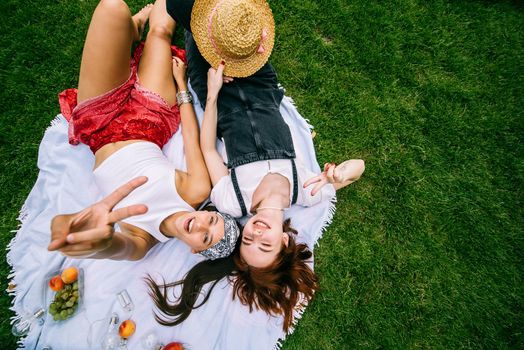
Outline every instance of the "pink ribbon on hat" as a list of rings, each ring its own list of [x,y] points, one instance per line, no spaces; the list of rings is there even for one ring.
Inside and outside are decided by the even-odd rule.
[[[219,56],[223,56],[216,43],[212,34],[212,20],[215,15],[217,10],[219,6],[223,1],[223,0],[219,1],[218,1],[214,8],[212,10],[208,19],[208,24],[207,28],[208,36],[215,50],[219,55]]]

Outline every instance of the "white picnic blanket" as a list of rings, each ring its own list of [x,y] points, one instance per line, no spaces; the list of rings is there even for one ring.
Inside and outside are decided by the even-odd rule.
[[[40,146],[38,158],[39,176],[21,211],[20,217],[21,225],[11,243],[7,257],[12,268],[11,283],[16,285],[12,308],[18,316],[49,306],[45,299],[45,291],[48,287],[45,276],[51,272],[72,265],[83,268],[85,275],[85,291],[84,302],[75,316],[65,321],[56,322],[47,314],[43,325],[35,324],[28,335],[20,340],[20,349],[41,349],[46,345],[55,350],[88,349],[101,349],[101,340],[109,323],[110,314],[116,311],[121,321],[130,318],[137,324],[136,333],[128,339],[128,349],[145,349],[143,339],[152,333],[164,344],[174,341],[184,342],[189,349],[278,349],[285,335],[282,329],[282,318],[268,315],[261,311],[251,312],[237,300],[233,301],[231,288],[225,280],[220,281],[206,304],[191,313],[190,317],[179,326],[167,327],[159,325],[155,320],[153,314],[154,307],[143,279],[146,274],[150,274],[159,282],[162,277],[169,282],[181,279],[190,268],[202,258],[191,253],[188,247],[175,239],[154,247],[145,258],[137,262],[84,259],[80,260],[69,259],[58,253],[48,251],[50,219],[55,215],[79,211],[99,199],[99,194],[93,180],[92,171],[94,157],[86,145],[70,146],[67,137],[67,123],[62,115],[58,115],[46,131]],[[309,208],[295,207],[286,212],[286,216],[292,217],[293,226],[300,232],[298,240],[313,247],[332,218],[335,209],[334,200]],[[285,97],[279,109],[292,132],[298,158],[314,172],[321,171],[316,160],[310,132],[310,126],[297,111],[290,98]],[[177,168],[185,169],[182,134],[178,131],[163,150]],[[126,312],[117,301],[116,294],[123,289],[127,290],[134,303],[134,311]],[[195,107],[198,118],[202,120],[203,112],[197,100]]]

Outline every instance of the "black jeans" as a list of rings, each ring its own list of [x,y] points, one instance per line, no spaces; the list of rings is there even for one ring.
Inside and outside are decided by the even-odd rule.
[[[255,161],[271,159],[294,159],[295,155],[291,134],[288,126],[283,119],[279,109],[284,93],[279,86],[276,73],[271,64],[267,63],[258,71],[247,78],[235,78],[232,83],[224,84],[218,97],[218,115],[217,136],[224,141],[228,158],[228,167],[232,168]],[[193,89],[204,108],[207,97],[207,72],[210,66],[200,53],[190,31],[190,23],[191,11],[194,0],[167,0],[167,11],[175,20],[185,28],[185,45],[188,62],[188,75]]]

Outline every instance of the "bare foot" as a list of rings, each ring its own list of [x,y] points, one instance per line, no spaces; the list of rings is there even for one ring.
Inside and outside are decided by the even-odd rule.
[[[327,177],[331,183],[340,183],[353,182],[357,181],[365,170],[365,164],[363,160],[359,159],[351,159],[345,161],[337,166],[333,170],[329,169],[335,164],[333,163],[327,166]]]
[[[313,184],[316,184],[311,191],[310,195],[314,196],[325,184],[329,183],[333,184],[335,190],[342,188],[358,180],[365,169],[365,164],[363,160],[359,159],[352,159],[344,162],[337,166],[333,163],[325,163],[324,167],[324,171],[320,174],[311,178],[304,182],[303,189]]]
[[[153,8],[153,4],[149,4],[144,7],[132,17],[133,21],[135,24],[136,28],[135,41],[139,41],[141,38],[146,24],[149,18],[150,13]]]

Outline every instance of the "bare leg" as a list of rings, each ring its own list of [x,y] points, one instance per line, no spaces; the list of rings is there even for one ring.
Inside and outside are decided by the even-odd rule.
[[[130,62],[131,46],[134,40],[139,40],[141,33],[150,13],[152,6],[148,5],[132,17],[129,8],[123,0],[101,0],[94,12],[85,41],[81,64],[78,88],[78,103],[90,98],[103,94],[120,85],[128,79],[130,74]]]
[[[166,12],[166,0],[157,0],[150,14],[149,23],[150,29],[145,44],[144,50],[140,60],[138,73],[140,84],[146,88],[158,94],[171,106],[176,103],[176,88],[173,77],[172,68],[171,40],[175,27],[175,23],[171,16]]]

